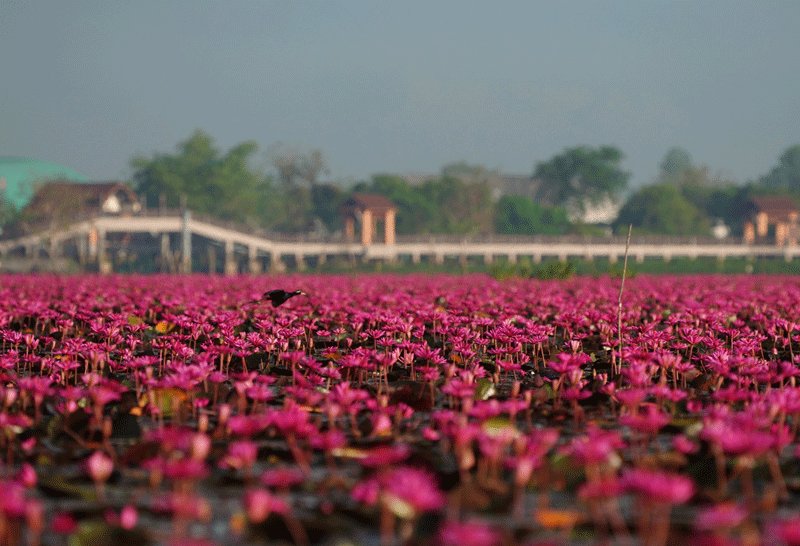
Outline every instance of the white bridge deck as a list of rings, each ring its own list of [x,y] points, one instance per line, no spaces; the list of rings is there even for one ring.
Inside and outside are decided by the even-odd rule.
[[[586,242],[562,241],[482,241],[470,240],[443,242],[433,240],[403,241],[390,245],[378,243],[367,245],[351,242],[324,242],[282,241],[197,219],[188,214],[170,216],[98,217],[14,239],[0,240],[0,259],[14,252],[29,255],[39,249],[52,250],[70,240],[88,241],[91,236],[99,240],[99,248],[89,253],[102,264],[105,236],[112,233],[148,233],[153,235],[182,234],[182,253],[191,256],[191,236],[197,236],[222,244],[225,249],[225,272],[235,274],[237,266],[233,258],[234,250],[245,248],[252,264],[261,257],[268,256],[273,267],[284,257],[291,255],[299,265],[307,258],[325,259],[334,256],[348,256],[368,260],[392,261],[406,257],[416,262],[424,258],[438,263],[449,257],[464,259],[477,256],[488,263],[498,257],[513,262],[524,256],[536,262],[546,257],[555,257],[562,261],[571,258],[595,259],[606,258],[613,262],[621,258],[624,252],[624,243],[596,241]],[[712,257],[722,260],[735,257],[781,257],[789,261],[800,255],[800,246],[748,245],[739,242],[653,243],[642,244],[633,240],[629,252],[630,258],[640,261],[652,257],[668,260],[679,257]],[[184,272],[191,268],[184,256]],[[258,265],[251,265],[250,271],[258,271]]]

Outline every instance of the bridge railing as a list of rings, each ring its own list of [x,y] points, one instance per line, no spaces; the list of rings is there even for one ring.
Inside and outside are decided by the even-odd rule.
[[[625,246],[625,236],[549,235],[534,235],[530,236],[489,234],[421,234],[417,235],[397,235],[396,243],[421,244],[573,244],[612,244]],[[238,221],[223,219],[191,211],[191,218],[218,227],[260,237],[277,242],[304,243],[345,243],[344,235],[340,232],[324,232],[286,233],[267,230]],[[125,218],[129,216],[141,218],[166,217],[180,217],[184,214],[182,209],[148,208],[134,214],[92,214],[79,212],[67,218],[61,218],[47,222],[27,223],[24,230],[11,228],[5,230],[0,237],[0,242],[65,228],[83,221],[89,221],[103,217]],[[720,239],[709,237],[681,237],[650,235],[636,235],[633,240],[634,244],[657,245],[728,245],[743,243],[740,237],[730,237]]]
[[[572,235],[504,235],[494,234],[468,235],[431,234],[429,235],[403,235],[395,237],[398,243],[462,244],[554,244],[615,244],[625,246],[626,236],[594,236]],[[651,245],[726,245],[742,243],[740,238],[730,237],[719,239],[712,237],[678,237],[651,235],[633,237],[632,243]]]

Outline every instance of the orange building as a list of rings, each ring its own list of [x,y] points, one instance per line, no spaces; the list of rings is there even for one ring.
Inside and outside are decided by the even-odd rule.
[[[395,243],[396,206],[386,197],[378,194],[355,193],[342,204],[342,213],[344,217],[344,228],[345,236],[348,241],[355,241],[356,227],[360,227],[360,242],[364,245],[372,245],[379,226],[382,225],[384,234],[384,243],[390,245]]]
[[[797,207],[793,200],[787,196],[756,196],[751,199],[751,211],[748,219],[744,225],[744,242],[748,244],[761,243],[773,243],[779,246],[795,246],[798,241],[798,219],[800,215]]]

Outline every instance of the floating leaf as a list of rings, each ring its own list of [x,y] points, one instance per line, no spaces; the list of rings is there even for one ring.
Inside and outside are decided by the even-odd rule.
[[[350,447],[342,447],[338,448],[334,448],[331,452],[333,456],[342,458],[351,459],[361,459],[365,458],[368,454],[368,452],[362,449]]]
[[[487,419],[482,425],[482,430],[490,436],[498,436],[504,434],[508,434],[515,437],[519,432],[515,425],[506,417],[497,416]]]
[[[156,388],[141,397],[139,401],[139,407],[143,408],[152,403],[159,409],[162,415],[169,416],[189,398],[185,391],[175,388]],[[140,415],[142,411],[136,412],[135,408],[129,412],[133,415]]]
[[[132,546],[147,546],[153,543],[152,539],[141,530],[127,530],[117,526],[110,525],[101,521],[87,521],[80,524],[77,530],[69,536],[68,543],[69,546],[117,546],[121,545]]]
[[[477,387],[475,391],[475,400],[486,400],[490,398],[496,394],[496,388],[494,384],[490,379],[486,378],[481,378],[477,383]]]
[[[382,497],[382,499],[387,508],[397,517],[401,519],[412,519],[417,513],[413,506],[409,503],[394,495],[386,493]]]
[[[61,497],[81,499],[87,501],[97,501],[97,496],[95,487],[91,483],[79,484],[70,482],[63,475],[45,473],[41,473],[37,479],[39,489],[51,495]]]
[[[582,514],[576,511],[567,509],[562,510],[554,509],[539,509],[534,514],[534,519],[538,524],[546,529],[568,529],[573,527],[582,520]]]
[[[133,315],[129,315],[127,318],[127,323],[131,326],[138,326],[143,324],[144,320],[140,317]]]
[[[172,323],[165,321],[159,321],[154,327],[155,331],[160,334],[165,334],[170,332],[174,329],[176,325]]]

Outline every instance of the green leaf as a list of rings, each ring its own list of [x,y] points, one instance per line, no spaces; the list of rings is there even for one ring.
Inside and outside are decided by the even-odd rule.
[[[152,539],[143,531],[137,529],[127,530],[117,526],[113,526],[101,521],[94,520],[82,522],[79,526],[77,530],[68,537],[68,546],[118,546],[122,545],[131,546],[148,546],[153,543]]]
[[[477,383],[477,387],[474,395],[476,400],[486,400],[490,398],[496,394],[496,388],[494,384],[490,379],[486,378],[481,378]]]

